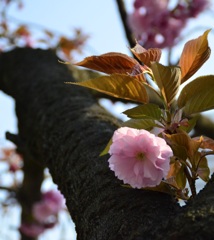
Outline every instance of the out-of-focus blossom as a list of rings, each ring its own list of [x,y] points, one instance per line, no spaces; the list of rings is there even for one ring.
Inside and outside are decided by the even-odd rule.
[[[129,15],[128,22],[129,25],[132,30],[135,37],[145,48],[157,47],[160,48],[170,47],[174,46],[177,42],[182,30],[186,26],[187,22],[190,18],[196,17],[200,13],[208,8],[209,4],[209,0],[191,0],[189,1],[179,0],[177,4],[173,9],[169,9],[169,0],[155,0],[151,1],[145,0],[135,0],[134,5],[134,12]]]
[[[131,128],[126,127],[122,127],[115,131],[112,140],[113,142],[110,148],[109,152],[111,156],[109,160],[109,165],[110,169],[114,171],[116,176],[126,184],[130,184],[134,188],[152,187],[158,185],[164,177],[166,177],[170,167],[170,158],[173,154],[171,149],[166,143],[164,139],[157,137],[149,132],[145,130],[139,130]]]
[[[57,215],[60,210],[64,207],[64,198],[60,192],[58,191],[52,191],[52,190],[47,192],[42,195],[42,199],[38,202],[34,204],[33,209],[33,215],[36,220],[41,223],[46,224],[54,222],[57,222]]]
[[[25,235],[29,237],[33,237],[33,238],[37,237],[45,231],[46,229],[45,227],[39,224],[32,223],[32,224],[23,223],[20,227],[19,231],[20,229],[20,233],[21,232]]]
[[[21,232],[27,236],[32,237],[37,237],[41,234],[46,230],[54,227],[56,224],[58,220],[58,214],[61,209],[65,207],[65,201],[63,195],[58,191],[54,190],[50,190],[42,194],[42,197],[40,201],[35,203],[33,207],[32,215],[34,220],[30,223],[23,223],[20,227],[20,232]]]
[[[17,172],[16,171],[21,169],[23,163],[22,158],[16,151],[14,148],[3,148],[1,149],[0,150],[0,161],[6,161],[8,163],[9,167],[9,171],[13,172]]]

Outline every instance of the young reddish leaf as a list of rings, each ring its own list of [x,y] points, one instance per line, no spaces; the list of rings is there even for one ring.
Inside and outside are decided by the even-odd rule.
[[[127,121],[123,123],[122,122],[122,126],[123,126],[139,129],[144,129],[149,131],[150,130],[156,125],[154,120],[150,119],[131,119]]]
[[[131,49],[132,52],[141,62],[150,67],[151,66],[151,62],[159,62],[159,61],[161,57],[161,49],[155,48],[151,48],[147,50],[140,45],[141,44],[136,43],[135,47]]]
[[[149,104],[140,105],[131,109],[127,110],[122,113],[126,114],[129,118],[144,119],[152,119],[159,120],[161,116],[161,110],[158,105],[147,103]]]
[[[187,126],[182,125],[178,128],[188,133],[192,130],[194,129],[192,128],[194,128],[196,124],[198,119],[199,119],[199,116],[194,116],[194,117],[188,120],[187,125]]]
[[[146,89],[143,84],[134,78],[130,76],[119,74],[112,74],[114,75],[107,76],[103,76],[93,79],[81,82],[76,83],[70,82],[66,82],[69,84],[73,84],[89,88],[106,94],[117,98],[125,99],[137,102],[144,103],[148,103],[148,96],[146,90]]]
[[[15,32],[16,35],[19,36],[30,36],[30,33],[27,27],[28,26],[22,25],[20,26],[19,27]]]
[[[210,76],[205,76],[199,77],[192,81],[183,88],[178,98],[177,103],[179,108],[184,108],[183,110],[186,115],[191,115],[191,114],[200,112],[212,109],[214,108],[214,93],[213,95],[214,89],[214,75],[208,75]]]
[[[198,148],[199,150],[201,144],[201,140],[197,141],[193,139],[191,139],[189,135],[186,133],[184,132],[173,134],[170,134],[172,135],[166,134],[166,136],[173,150],[174,155],[178,157],[183,160],[186,160],[187,156],[192,164],[193,166],[196,162],[197,165],[197,159],[195,159],[196,152],[198,152]]]
[[[208,166],[207,158],[205,157],[203,157],[200,161],[199,165],[198,166],[197,173],[198,175],[203,181],[208,182],[209,180],[210,170]]]
[[[166,179],[170,179],[171,177],[175,177],[180,170],[182,166],[182,165],[179,160],[172,160],[174,161],[170,163],[170,169],[167,175]]]
[[[67,38],[63,37],[61,37],[58,44],[61,50],[66,56],[66,57],[70,58],[70,52],[77,48],[77,47],[74,40],[71,40]]]
[[[156,62],[154,62],[151,64],[151,68],[153,72],[154,78],[158,86],[165,101],[168,105],[170,105],[174,99],[178,91],[179,85],[180,87],[181,71],[179,67],[170,67],[164,66]]]
[[[185,45],[179,62],[179,66],[181,67],[182,76],[181,83],[182,83],[189,79],[204,63],[209,57],[211,52],[208,43],[207,37],[210,30],[206,30],[203,35],[195,39],[188,41]]]
[[[128,56],[127,55],[115,52],[111,52],[109,53],[103,54],[99,56],[95,56],[87,57],[82,61],[75,64],[75,65],[85,67],[91,69],[109,74],[119,73],[120,74],[132,74],[132,71],[136,69],[141,72],[137,72],[142,74],[141,66],[140,65],[135,59]]]
[[[192,139],[197,141],[201,140],[202,141],[200,147],[201,148],[205,149],[209,149],[214,150],[214,140],[208,137],[204,136],[202,137],[195,137]]]

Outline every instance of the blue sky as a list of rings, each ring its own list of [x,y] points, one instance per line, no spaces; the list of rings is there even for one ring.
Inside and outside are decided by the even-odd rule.
[[[21,23],[34,23],[43,26],[48,29],[70,36],[72,35],[72,30],[75,28],[81,28],[85,33],[91,35],[88,41],[83,55],[81,59],[90,55],[98,55],[103,53],[115,51],[130,54],[128,47],[128,43],[125,37],[115,0],[102,1],[100,0],[65,0],[61,1],[55,0],[34,0],[28,1],[24,0],[24,7],[22,10],[18,10],[16,4],[10,7],[9,15],[17,19]],[[12,132],[16,132],[16,120],[14,112],[14,101],[0,92],[0,112],[1,116],[0,133],[0,145],[4,140],[4,132],[8,130]],[[203,26],[205,31],[205,29],[214,27],[214,21],[210,14],[206,15],[202,15],[197,22],[194,20],[189,24],[192,26]],[[198,75],[214,74],[213,64],[214,60],[213,53],[211,57],[197,74]],[[194,38],[203,33],[202,28],[199,31],[189,36],[189,31],[186,30],[185,36],[188,39]],[[211,47],[214,51],[214,33],[211,33],[209,37]],[[132,9],[132,0],[126,0],[125,2],[129,11]],[[180,45],[175,52],[177,55],[181,53],[182,45]],[[164,63],[164,56],[163,58],[162,63]]]

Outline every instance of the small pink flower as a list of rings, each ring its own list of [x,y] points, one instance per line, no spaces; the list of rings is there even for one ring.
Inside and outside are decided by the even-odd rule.
[[[113,142],[110,148],[109,152],[111,156],[108,161],[110,169],[115,172],[115,175],[126,184],[130,184],[134,188],[152,187],[158,185],[164,177],[166,177],[168,172],[170,168],[170,158],[173,154],[171,149],[166,143],[164,139],[157,137],[149,132],[145,130],[140,130],[126,127],[122,127],[115,131],[112,140]]]
[[[45,231],[46,229],[45,227],[41,225],[33,224],[23,223],[20,227],[19,229],[21,233],[22,232],[25,235],[29,237],[37,238],[35,237],[37,237]]]
[[[64,204],[64,198],[60,192],[58,191],[49,191],[45,193],[44,193],[42,197],[41,201],[38,202],[34,204],[33,209],[33,215],[36,220],[41,223],[48,223],[57,222],[57,215],[59,211],[63,208]]]

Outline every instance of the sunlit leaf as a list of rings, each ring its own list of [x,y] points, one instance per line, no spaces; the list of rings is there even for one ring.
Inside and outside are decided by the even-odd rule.
[[[70,82],[66,82],[69,84],[73,84],[93,89],[111,96],[118,98],[125,99],[137,102],[143,103],[147,103],[148,101],[148,96],[145,88],[144,85],[134,78],[126,75],[118,74],[112,74],[114,75],[107,76],[103,76],[93,79],[81,82],[76,83]]]
[[[111,52],[109,53],[103,54],[99,56],[93,56],[87,57],[82,61],[75,64],[75,65],[85,67],[91,69],[109,74],[120,73],[120,74],[124,74],[128,73],[131,74],[134,68],[135,69],[137,65],[139,69],[140,65],[135,59],[130,57],[127,55],[115,52]]]
[[[161,110],[157,105],[148,103],[149,104],[140,105],[131,109],[127,110],[122,113],[126,114],[129,118],[144,119],[152,119],[159,120],[161,116]]]
[[[187,115],[191,115],[191,114],[200,112],[212,109],[214,108],[214,75],[208,75],[210,76],[205,76],[199,77],[192,81],[183,88],[178,98],[177,103],[179,108],[183,108],[184,113]]]
[[[198,168],[197,173],[198,175],[203,181],[208,182],[209,180],[210,170],[208,166],[208,163],[206,157],[203,157],[200,162]]]
[[[170,67],[164,66],[156,62],[155,62],[151,64],[151,66],[155,80],[161,92],[164,99],[167,104],[171,104],[171,103],[174,99],[178,91],[179,85],[180,87],[181,72],[179,67]]]
[[[182,76],[181,83],[185,82],[188,79],[200,68],[209,57],[210,55],[210,49],[208,45],[208,42],[207,37],[210,30],[206,30],[203,35],[195,39],[188,41],[185,45],[179,62],[179,66],[181,67]]]
[[[131,119],[127,121],[123,123],[122,122],[122,126],[123,126],[139,129],[151,130],[156,124],[154,120],[150,119]]]
[[[161,49],[155,48],[151,48],[147,50],[140,45],[141,44],[136,43],[135,47],[131,49],[132,53],[144,64],[150,67],[151,66],[151,62],[159,62],[161,55]]]
[[[112,138],[111,138],[105,148],[100,154],[99,156],[102,156],[108,154],[110,147],[112,143]]]

